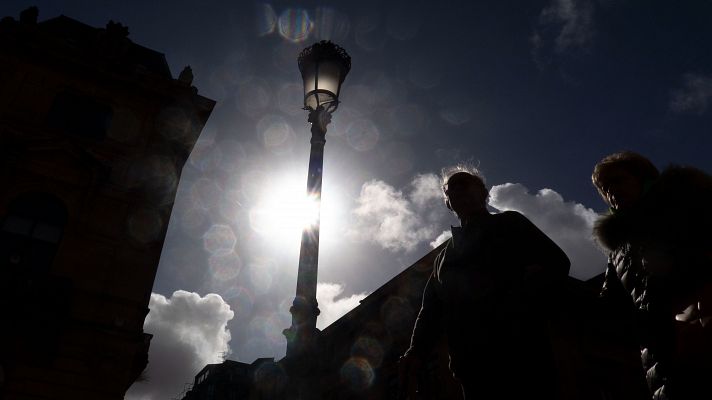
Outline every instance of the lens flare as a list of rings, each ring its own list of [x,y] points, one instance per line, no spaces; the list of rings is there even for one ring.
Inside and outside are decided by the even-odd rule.
[[[214,141],[210,139],[206,140],[199,140],[194,146],[189,158],[189,161],[191,165],[203,172],[216,169],[220,164],[222,157],[222,152],[220,147],[216,145]]]
[[[383,359],[384,353],[383,347],[379,341],[371,337],[365,336],[361,336],[356,341],[352,347],[351,352],[352,356],[359,357],[366,359],[372,367],[379,367],[381,364]]]
[[[235,234],[230,226],[221,224],[213,224],[203,236],[204,248],[205,250],[214,255],[220,255],[232,252],[237,240]]]
[[[283,321],[280,320],[272,315],[268,316],[255,316],[250,322],[248,326],[249,332],[251,336],[256,336],[266,338],[271,342],[276,344],[284,341],[284,337],[281,332],[284,328]]]
[[[359,357],[352,357],[344,363],[340,372],[342,380],[346,382],[353,390],[364,390],[371,386],[374,380],[375,376],[374,370],[370,364],[366,359]]]
[[[293,147],[295,135],[290,125],[282,117],[274,115],[266,115],[257,123],[257,130],[262,137],[264,146],[276,154],[283,154],[289,152]]]
[[[358,151],[367,151],[372,150],[379,141],[380,133],[378,128],[371,120],[365,119],[360,119],[353,122],[349,127],[346,132],[347,143],[353,148]]]
[[[254,295],[248,288],[235,285],[230,287],[222,294],[230,306],[237,316],[248,316],[252,313],[254,305]]]
[[[220,170],[228,172],[232,174],[236,171],[242,170],[247,158],[246,155],[245,146],[239,141],[232,139],[222,139],[220,142],[220,146],[222,153],[229,156],[222,157],[219,167]]]
[[[259,196],[263,195],[265,187],[271,180],[269,175],[261,169],[254,169],[244,168],[240,181],[243,194],[249,200],[253,201],[259,199]]]
[[[278,99],[277,100],[279,110],[286,114],[295,116],[303,113],[302,107],[303,105],[303,89],[302,85],[294,83],[287,83],[280,88],[277,95]]]
[[[278,363],[270,362],[265,362],[260,364],[254,374],[254,383],[260,393],[265,395],[265,398],[278,398],[283,395],[283,391],[289,381],[286,373]]]
[[[381,307],[381,318],[387,330],[394,332],[402,331],[414,317],[414,311],[407,300],[398,296],[391,296],[385,301]]]
[[[273,281],[273,276],[276,272],[276,269],[274,261],[268,258],[258,258],[251,261],[249,267],[249,280],[256,294],[264,294],[268,292],[272,285]]]
[[[296,43],[301,42],[307,39],[313,27],[313,23],[310,18],[306,10],[297,8],[293,9],[290,8],[283,11],[278,20],[278,27],[280,35],[285,39]]]
[[[321,40],[332,40],[338,42],[345,40],[349,34],[350,28],[349,18],[330,7],[316,7],[315,14],[314,34],[316,39]]]
[[[264,80],[258,79],[251,79],[243,84],[239,85],[237,90],[238,94],[236,102],[236,106],[239,111],[249,117],[253,117],[262,113],[270,106],[271,99],[269,85]]]
[[[413,39],[417,34],[423,22],[423,16],[428,14],[422,7],[422,6],[409,1],[401,1],[396,3],[387,18],[386,22],[388,35],[398,40],[406,40]]]
[[[415,152],[407,142],[390,142],[380,148],[379,154],[382,159],[383,164],[387,170],[394,174],[402,174],[412,171],[416,157]]]
[[[163,230],[163,222],[161,217],[156,211],[148,209],[143,209],[132,212],[128,220],[128,228],[129,232],[134,239],[141,243],[148,243],[159,239],[161,231]]]
[[[246,45],[240,42],[236,43],[234,41],[231,45],[231,51],[221,63],[214,65],[211,72],[208,77],[209,92],[211,92],[211,97],[217,97],[218,104],[222,104],[225,99],[232,99],[235,93],[236,86],[244,84],[253,79],[256,72],[256,67],[253,61],[253,55],[247,49]]]
[[[356,21],[354,31],[354,38],[357,45],[367,51],[374,51],[383,49],[387,40],[385,41],[383,29],[381,29],[381,19],[379,15],[375,13],[368,15],[363,15]]]
[[[229,252],[212,254],[209,258],[208,261],[211,273],[214,278],[221,281],[231,280],[237,277],[241,271],[242,265],[240,257],[233,251]]]
[[[412,137],[419,133],[427,130],[429,122],[428,113],[420,106],[413,104],[406,105],[401,105],[391,108],[386,115],[386,121],[393,132],[399,136]]]
[[[298,57],[302,49],[302,45],[298,43],[288,41],[284,41],[274,46],[272,50],[272,63],[279,71],[291,75],[294,73],[294,62]]]
[[[276,14],[271,4],[263,3],[257,5],[256,10],[256,20],[257,34],[260,36],[265,36],[270,34],[274,32],[277,20]]]
[[[423,89],[430,89],[435,87],[440,83],[441,75],[436,66],[432,65],[433,63],[429,62],[430,55],[423,54],[416,57],[412,61],[408,73],[408,77],[411,83]]]
[[[192,133],[197,123],[195,117],[180,107],[169,106],[161,109],[158,114],[155,121],[159,133],[166,138],[173,141],[186,144],[191,142],[192,137]]]
[[[375,113],[379,107],[376,91],[370,85],[358,84],[354,84],[348,86],[349,98],[349,102],[352,104],[357,104],[358,106],[359,113],[363,115],[369,115]],[[340,107],[339,114],[342,112]]]
[[[215,209],[219,206],[222,195],[222,188],[212,180],[202,177],[195,181],[190,188],[190,199],[194,206],[206,210]]]
[[[474,107],[468,104],[462,105],[454,106],[450,105],[440,110],[439,114],[441,118],[452,125],[459,126],[464,124],[470,121],[471,117],[472,111]]]
[[[240,218],[240,214],[242,210],[242,204],[244,200],[244,196],[241,191],[233,190],[226,190],[223,194],[221,203],[219,210],[220,215],[228,221],[234,222],[238,222]]]
[[[147,195],[151,203],[158,205],[167,204],[173,202],[178,183],[178,173],[174,162],[170,157],[159,155],[155,155],[135,160],[129,168],[126,179],[129,186],[142,186],[146,188],[145,194]]]

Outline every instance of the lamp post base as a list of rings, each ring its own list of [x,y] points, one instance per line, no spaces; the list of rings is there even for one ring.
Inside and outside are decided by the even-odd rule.
[[[316,319],[320,312],[315,298],[310,301],[299,296],[294,299],[293,304],[290,308],[290,312],[292,315],[292,326],[282,331],[287,340],[287,358],[293,358],[298,357],[304,354],[308,354],[317,350],[320,334],[320,330],[316,328]]]
[[[283,334],[287,339],[287,354],[282,363],[289,377],[288,394],[287,398],[291,400],[313,400],[320,399],[320,388],[318,380],[321,362],[320,343],[321,330],[315,328],[316,318],[320,313],[315,299],[309,301],[301,297],[296,297],[290,310],[292,317],[292,326],[284,330]]]

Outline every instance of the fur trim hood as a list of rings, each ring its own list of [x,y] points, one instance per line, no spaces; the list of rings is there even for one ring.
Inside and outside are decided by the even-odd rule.
[[[680,244],[684,247],[692,247],[712,249],[712,176],[698,169],[690,167],[670,166],[664,170],[653,185],[636,206],[629,210],[605,215],[596,222],[594,228],[594,236],[599,243],[608,250],[614,250],[624,243],[631,242],[662,241],[669,244]]]

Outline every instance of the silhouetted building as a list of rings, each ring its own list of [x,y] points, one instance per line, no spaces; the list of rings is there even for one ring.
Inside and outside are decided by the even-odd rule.
[[[197,374],[191,388],[186,391],[182,399],[187,400],[259,400],[260,396],[257,392],[254,384],[255,376],[277,367],[273,358],[258,358],[252,364],[248,364],[231,360],[226,360],[219,364],[208,364]]]
[[[313,355],[317,362],[317,372],[306,378],[313,398],[326,400],[375,399],[395,399],[398,393],[398,360],[409,346],[413,326],[421,305],[423,290],[433,267],[433,262],[441,248],[436,248],[361,301],[359,305],[326,328],[321,333],[318,353]],[[602,275],[585,282],[570,277],[561,292],[555,294],[556,300],[547,324],[556,366],[559,398],[585,400],[627,400],[626,389],[636,373],[635,366],[639,356],[627,353],[627,348],[618,344],[621,333],[614,320],[602,313],[597,303],[602,280]],[[462,400],[461,388],[450,373],[447,343],[443,337],[424,364],[419,375],[419,399]],[[297,362],[284,358],[253,377],[251,382],[239,381],[249,387],[239,389],[239,393],[250,393],[251,399],[287,399],[295,397],[290,391],[294,386],[288,382],[290,372],[301,367]],[[538,360],[512,359],[512,384],[518,384],[517,376],[538,367]],[[219,397],[203,397],[207,400]]]
[[[37,23],[37,8],[24,10],[19,20],[5,16],[0,22],[0,322],[0,397],[7,399],[120,399],[146,366],[151,335],[143,332],[143,324],[181,170],[215,104],[191,87],[192,73],[188,70],[173,80],[164,55],[129,41],[127,28],[111,21],[105,28],[95,28],[63,16]]]
[[[433,267],[434,260],[443,246],[430,252],[361,301],[358,306],[324,329],[321,334],[321,347],[322,392],[320,398],[327,399],[395,399],[398,393],[398,361],[408,348],[414,323],[421,306],[423,290]],[[461,399],[461,389],[450,373],[447,344],[443,337],[419,375],[420,393],[423,399]]]
[[[421,306],[423,290],[433,267],[433,261],[442,248],[436,248],[361,301],[359,305],[321,332],[321,373],[318,379],[320,393],[317,398],[332,400],[343,399],[394,399],[398,393],[398,359],[408,349],[413,327]],[[597,303],[602,280],[602,275],[585,282],[570,277],[560,292],[554,294],[555,301],[548,318],[547,329],[556,366],[559,398],[585,400],[628,400],[626,385],[634,379],[635,369],[630,367],[637,362],[637,354],[629,354],[617,343],[618,327],[609,316],[602,314]],[[444,335],[425,362],[418,376],[420,399],[462,400],[461,388],[450,372],[447,342]],[[518,384],[518,375],[539,367],[538,360],[518,359],[512,361],[511,384]]]

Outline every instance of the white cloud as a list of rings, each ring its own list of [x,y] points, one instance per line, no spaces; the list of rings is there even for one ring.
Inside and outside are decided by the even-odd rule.
[[[671,96],[670,109],[675,112],[681,113],[690,112],[688,113],[703,114],[707,109],[708,103],[712,97],[712,77],[695,74],[684,74],[684,82],[682,87],[673,91]]]
[[[421,208],[430,205],[434,201],[441,201],[443,194],[442,195],[441,180],[434,174],[422,174],[416,176],[411,183],[412,191],[409,196],[414,205]]]
[[[535,194],[530,194],[525,186],[517,183],[508,183],[492,187],[490,191],[490,205],[502,211],[511,210],[520,212],[527,217],[562,248],[567,254],[571,261],[571,270],[570,275],[580,279],[587,279],[601,273],[605,268],[605,255],[595,243],[592,237],[593,224],[598,215],[591,209],[571,201],[564,201],[563,197],[555,191],[550,189],[542,189]]]
[[[222,362],[223,354],[229,351],[230,332],[227,328],[227,323],[233,318],[234,314],[229,305],[217,294],[208,294],[202,297],[195,293],[178,290],[169,298],[152,292],[149,305],[150,312],[146,318],[143,331],[153,334],[149,352],[149,362],[146,373],[148,381],[135,383],[126,394],[126,400],[150,400],[172,398],[181,391],[184,383],[193,381],[195,374],[207,364]]]
[[[375,243],[390,251],[412,251],[421,243],[432,240],[436,236],[437,228],[447,212],[442,203],[439,180],[435,174],[417,175],[409,185],[409,193],[405,194],[382,181],[374,180],[364,184],[357,200],[357,207],[352,211],[355,218],[354,223],[348,232],[348,236],[355,240],[368,241]]]
[[[531,37],[531,42],[533,46],[533,54],[538,64],[546,58],[544,54],[551,52],[558,54],[574,49],[586,48],[592,41],[595,33],[594,26],[594,2],[590,0],[551,0],[550,4],[541,11],[538,23]]]
[[[317,284],[317,300],[320,311],[320,314],[317,319],[317,329],[323,329],[357,306],[369,293],[354,294],[348,297],[336,298],[341,296],[344,290],[344,286],[337,283],[327,283],[321,282]]]
[[[435,174],[417,175],[408,187],[407,195],[382,181],[373,180],[363,185],[354,211],[355,221],[349,234],[352,238],[372,242],[393,252],[414,250],[418,246],[426,242],[433,249],[451,236],[451,231],[441,229],[447,222],[448,211],[443,204],[439,180]],[[531,195],[525,186],[517,183],[507,183],[491,187],[489,204],[499,210],[515,210],[525,215],[562,248],[572,261],[571,275],[580,279],[587,279],[603,271],[605,264],[605,256],[592,238],[593,223],[598,216],[592,209],[571,201],[564,201],[561,195],[551,189],[543,189]]]
[[[446,230],[441,233],[434,241],[430,242],[430,247],[435,248],[447,240],[451,237],[452,237],[452,233],[450,230]]]

